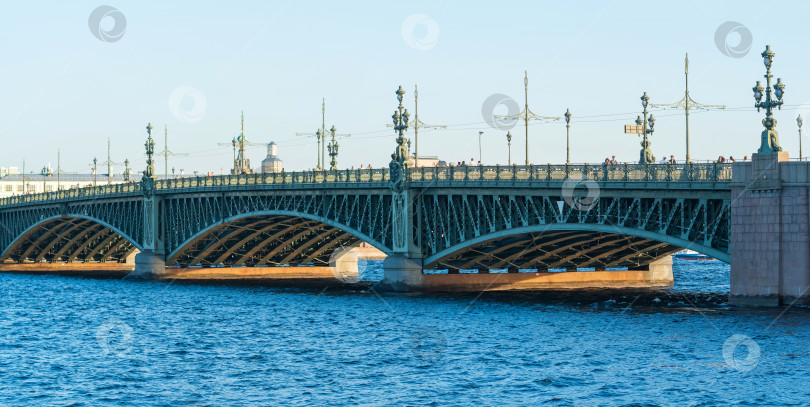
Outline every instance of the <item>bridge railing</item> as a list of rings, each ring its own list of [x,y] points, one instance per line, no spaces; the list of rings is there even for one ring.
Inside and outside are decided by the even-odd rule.
[[[543,181],[564,181],[569,179],[603,181],[642,182],[725,182],[731,180],[731,163],[685,164],[634,164],[623,163],[619,164],[536,165],[522,166],[467,166],[445,167],[418,167],[409,169],[409,181]]]
[[[156,181],[156,189],[216,187],[262,185],[309,184],[350,183],[375,182],[385,182],[389,180],[389,172],[384,169],[349,169],[333,171],[312,171],[230,175],[181,178],[160,180]]]
[[[135,193],[141,191],[141,184],[132,182],[130,183],[125,183],[95,186],[62,190],[57,191],[23,195],[8,197],[0,199],[0,206],[40,202],[54,200],[63,200],[96,196]]]

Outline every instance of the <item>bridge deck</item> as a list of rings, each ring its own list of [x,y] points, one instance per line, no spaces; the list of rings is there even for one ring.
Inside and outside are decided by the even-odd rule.
[[[731,179],[731,164],[720,163],[702,164],[659,164],[641,165],[625,164],[579,165],[477,166],[443,167],[423,167],[411,168],[407,173],[409,184],[414,187],[450,186],[459,187],[503,186],[552,188],[561,186],[566,181],[576,180],[597,182],[599,186],[612,189],[631,189],[728,190]],[[333,171],[310,171],[180,178],[155,181],[155,190],[158,194],[205,190],[251,189],[284,189],[305,187],[310,189],[337,188],[388,188],[389,173],[387,169],[349,169]],[[142,194],[141,184],[132,182],[17,196],[0,199],[0,207],[4,207],[101,198],[127,197]]]

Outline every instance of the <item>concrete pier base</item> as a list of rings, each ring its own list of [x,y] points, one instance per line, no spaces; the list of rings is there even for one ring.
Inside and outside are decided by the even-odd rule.
[[[733,177],[731,185],[731,224],[729,249],[731,262],[730,304],[742,306],[777,306],[794,304],[810,304],[810,161],[789,162],[787,152],[767,154],[754,154],[751,162],[738,162],[733,165]]]
[[[386,258],[383,264],[384,272],[383,280],[375,285],[374,289],[378,291],[393,291],[397,292],[422,291],[424,274],[423,276],[422,259],[413,259],[401,254],[395,254]]]
[[[335,278],[335,270],[331,267],[307,266],[295,266],[291,267],[204,267],[182,268],[168,268],[158,279],[162,281],[180,281],[198,283],[242,283],[305,287],[312,286],[335,285],[346,284],[342,281]]]
[[[384,279],[374,288],[381,291],[414,292],[469,292],[494,291],[547,290],[589,288],[619,288],[668,287],[673,285],[672,258],[668,255],[652,262],[646,270],[542,272],[529,273],[521,272],[493,273],[489,272],[467,273],[449,272],[445,274],[423,274],[418,258],[413,260],[403,256],[390,256],[384,264]]]
[[[660,279],[660,272],[655,272],[648,270],[626,270],[624,271],[582,271],[560,272],[512,273],[464,274],[427,274],[423,276],[423,283],[420,289],[427,292],[469,292],[492,291],[523,291],[556,290],[591,288],[625,288],[668,287],[673,285],[672,278]]]
[[[157,255],[150,251],[144,251],[136,254],[134,258],[135,268],[126,278],[141,279],[157,279],[166,273],[166,268],[164,256]]]
[[[346,247],[335,251],[330,257],[329,266],[333,274],[334,278],[343,283],[358,283],[362,278],[359,273],[358,262],[362,259],[368,259],[381,260],[386,258],[386,255],[381,251],[373,247]]]
[[[104,262],[106,263],[92,262],[82,263],[78,262],[74,263],[59,262],[51,263],[39,262],[41,263],[0,263],[0,272],[7,273],[54,275],[111,278],[122,278],[131,273],[134,268],[134,264],[130,263]]]

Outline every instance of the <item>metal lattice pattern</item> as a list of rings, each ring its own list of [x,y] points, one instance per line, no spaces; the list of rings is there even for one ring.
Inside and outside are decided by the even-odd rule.
[[[645,266],[657,257],[684,247],[711,254],[721,259],[728,256],[729,224],[729,199],[643,197],[630,195],[609,197],[602,190],[602,196],[588,205],[568,204],[562,195],[466,194],[430,194],[421,197],[422,246],[426,267],[453,268],[552,268]]]
[[[14,207],[0,212],[2,255],[0,260],[33,261],[120,261],[137,246],[133,244],[143,240],[142,196],[134,199],[92,199],[84,201],[67,202],[61,205],[51,204]],[[119,250],[111,247],[115,245],[121,246]]]
[[[412,248],[422,252],[427,267],[488,269],[497,268],[643,267],[653,260],[682,246],[728,261],[730,191],[724,182],[728,168],[719,166],[687,167],[690,176],[677,166],[613,167],[529,167],[422,170],[410,172],[410,195],[405,218],[410,218]],[[27,261],[119,261],[133,249],[146,247],[168,257],[169,264],[192,265],[244,264],[261,265],[286,264],[324,264],[335,249],[365,241],[388,253],[393,252],[395,224],[391,192],[383,170],[364,171],[341,171],[324,178],[316,173],[200,178],[163,181],[157,189],[144,191],[122,186],[103,196],[104,189],[93,189],[94,194],[73,192],[60,201],[45,196],[21,198],[0,209],[0,241],[4,260]],[[579,171],[601,194],[593,204],[570,204],[563,195],[571,173]]]
[[[482,270],[499,269],[519,270],[524,269],[538,269],[536,270],[591,268],[602,270],[609,268],[624,268],[637,269],[645,266],[656,259],[680,249],[676,246],[655,240],[626,235],[583,231],[549,231],[529,233],[492,240],[473,246],[465,247],[428,265],[439,269],[459,270],[478,269]]]
[[[330,256],[338,248],[357,245],[361,240],[335,227],[313,220],[293,216],[275,215],[247,217],[218,225],[201,234],[172,257],[168,259],[168,264],[195,265],[246,265],[250,266],[303,265],[325,266],[329,264]]]
[[[69,262],[79,261],[84,262],[92,261],[99,262],[122,262],[135,250],[135,246],[122,236],[111,229],[89,219],[74,217],[58,217],[38,224],[14,242],[12,246],[4,253],[1,260],[12,260],[16,262],[54,262],[58,261]]]
[[[236,229],[248,227],[245,222],[260,222],[249,228],[264,228],[266,233],[256,235],[255,238],[271,236],[291,222],[289,218],[298,217],[300,221],[313,220],[309,227],[317,229],[318,233],[305,235],[309,238],[319,238],[336,237],[340,242],[361,238],[384,251],[389,251],[391,246],[391,200],[387,190],[377,191],[370,190],[363,194],[356,194],[349,191],[314,191],[308,192],[276,191],[259,194],[244,193],[224,195],[203,194],[178,197],[167,197],[162,203],[166,222],[164,243],[169,257],[177,262],[202,261],[212,264],[239,264],[246,262],[253,264],[265,264],[277,260],[274,256],[284,251],[279,251],[270,256],[254,258],[262,249],[239,258],[238,250],[226,257],[216,256],[210,249],[202,256],[196,254],[207,239],[228,236],[232,239],[241,239],[241,234],[230,234]],[[309,262],[328,257],[328,253],[320,254],[311,259],[303,255],[308,249],[301,252],[302,258],[292,258],[287,261],[299,262],[305,260]],[[298,235],[282,235],[274,239],[284,236],[292,238]],[[336,231],[348,232],[347,237]],[[255,239],[257,245],[265,244]]]

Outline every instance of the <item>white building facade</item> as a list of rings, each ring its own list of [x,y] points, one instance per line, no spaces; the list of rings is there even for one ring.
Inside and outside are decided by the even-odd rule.
[[[30,173],[32,174],[10,174],[0,177],[0,198],[3,198],[12,196],[81,188],[96,185],[118,184],[128,182],[140,182],[140,174],[132,174],[127,181],[123,175],[114,175],[111,177],[105,174],[98,174],[98,177],[91,174],[62,174],[58,178],[55,174],[47,175]]]
[[[262,162],[262,173],[278,173],[283,171],[283,161],[279,158],[278,153],[278,145],[274,142],[270,142],[267,146],[267,156]]]

